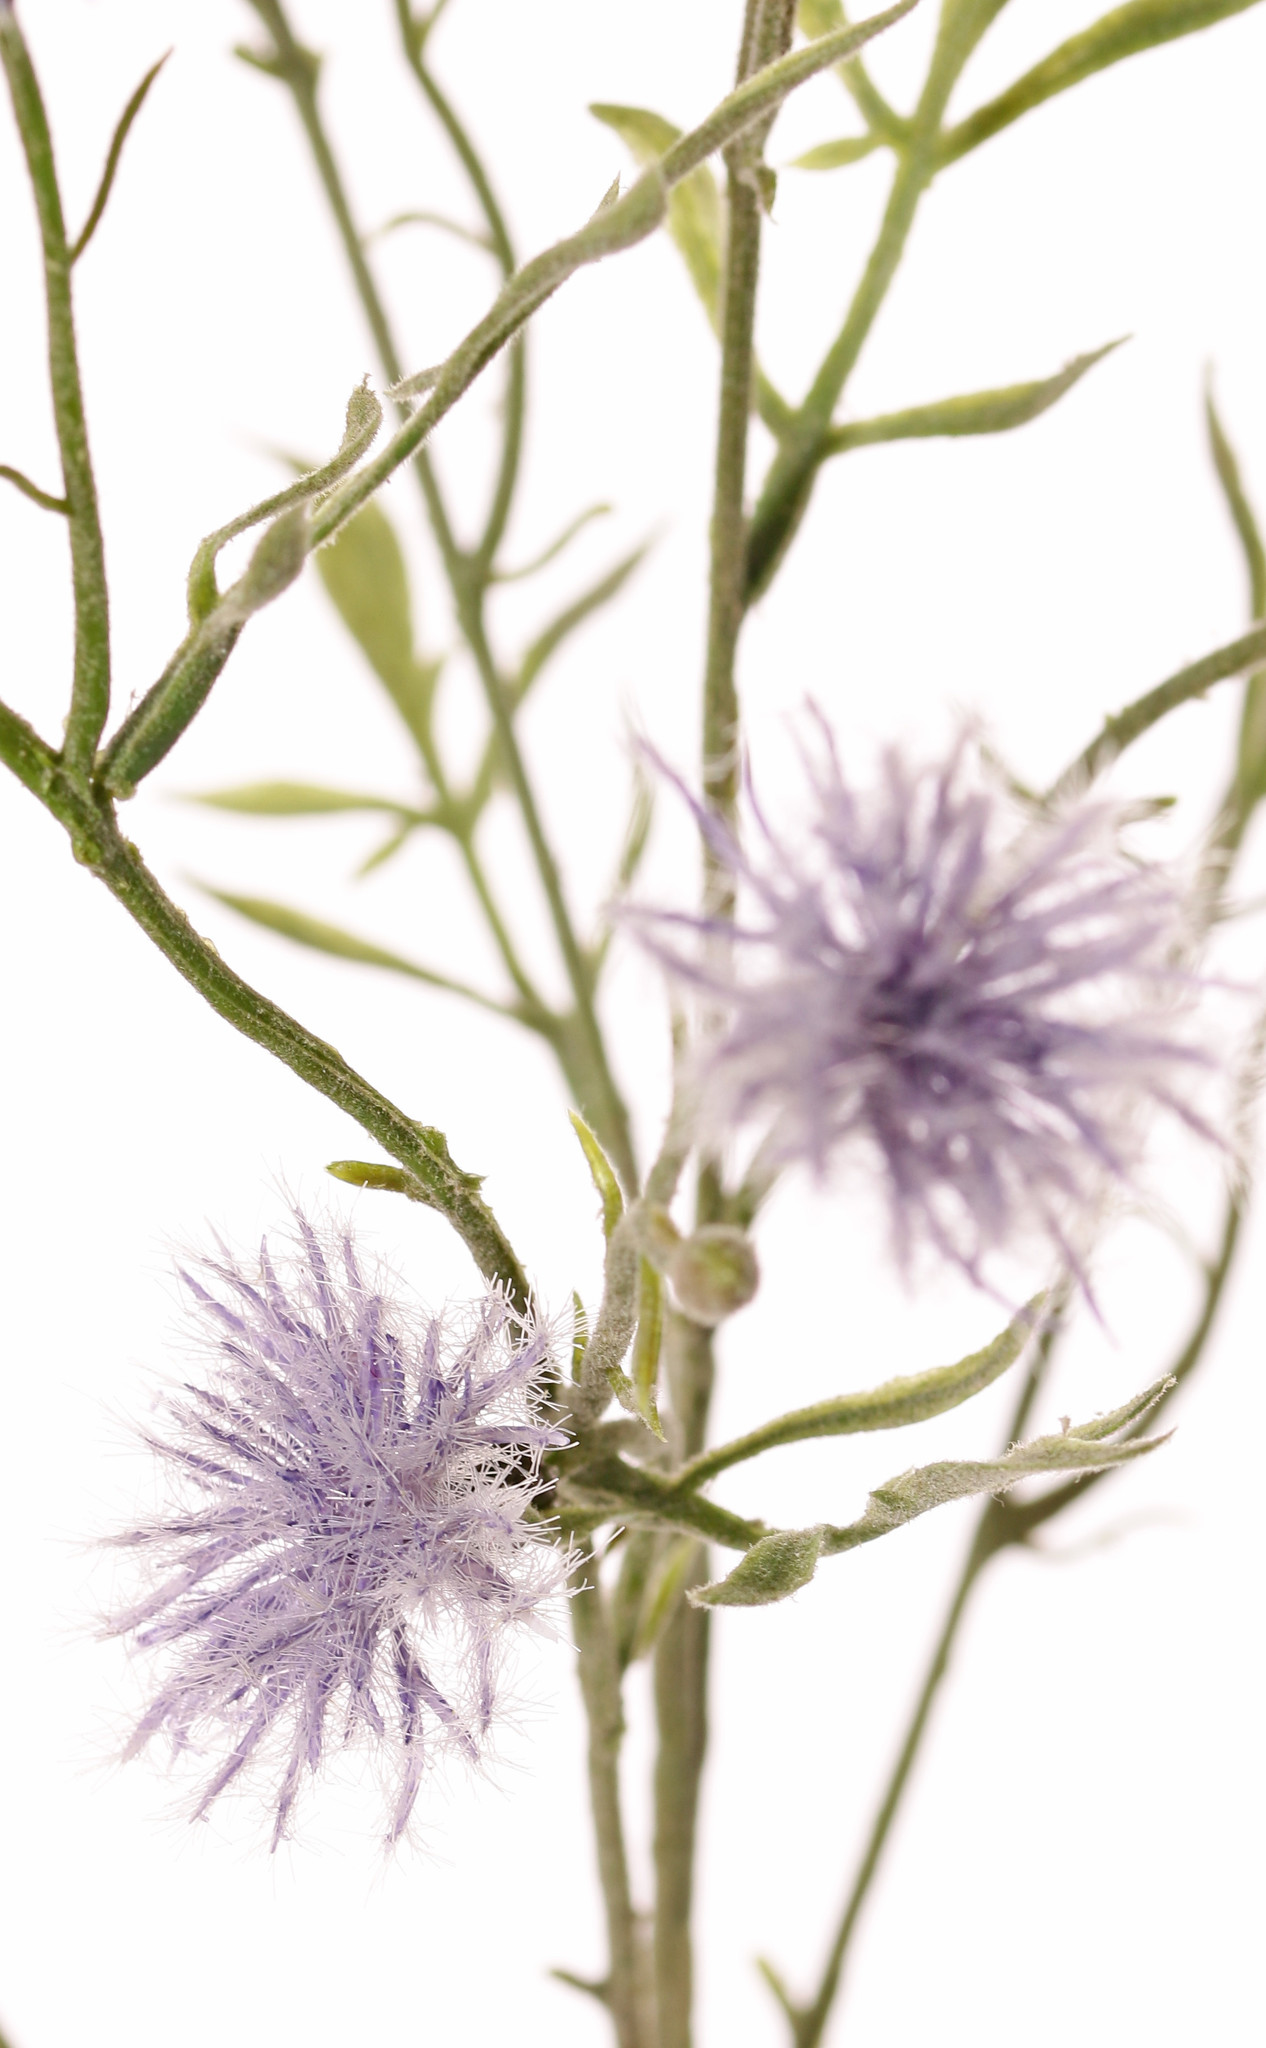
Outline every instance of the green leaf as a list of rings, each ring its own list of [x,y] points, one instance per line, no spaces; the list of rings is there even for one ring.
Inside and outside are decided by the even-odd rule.
[[[624,1211],[623,1196],[615,1173],[592,1128],[574,1111],[569,1111],[569,1118],[584,1153],[594,1185],[602,1204],[604,1234],[609,1240]]]
[[[1086,1474],[1114,1467],[1151,1453],[1169,1438],[1123,1437],[1176,1383],[1167,1376],[1116,1409],[1074,1429],[1030,1441],[993,1460],[942,1462],[906,1471],[871,1491],[864,1514],[848,1526],[821,1524],[806,1529],[775,1531],[751,1543],[738,1566],[723,1580],[689,1593],[695,1605],[759,1605],[783,1599],[810,1580],[820,1556],[841,1554],[890,1533],[935,1508],[982,1493],[1000,1494],[1024,1479],[1060,1473]]]
[[[680,1474],[680,1483],[692,1486],[769,1449],[812,1438],[906,1427],[949,1411],[989,1386],[1019,1358],[1034,1333],[1045,1296],[1036,1295],[989,1345],[951,1365],[889,1380],[876,1388],[827,1400],[789,1413],[740,1438],[712,1449],[689,1463]]]
[[[564,641],[589,617],[615,596],[646,555],[649,543],[644,543],[618,563],[564,610],[534,641],[523,656],[515,685],[516,702],[521,702],[548,661]]]
[[[856,447],[912,438],[981,435],[1008,431],[1032,421],[1052,406],[1097,363],[1122,344],[1119,340],[1071,359],[1061,370],[1046,379],[962,395],[866,421],[845,423],[830,430],[826,453],[840,453]]]
[[[340,530],[331,544],[316,553],[316,566],[329,596],[423,752],[429,748],[431,708],[441,663],[416,659],[409,581],[402,550],[391,523],[380,505],[370,502]]]
[[[209,895],[252,922],[304,946],[326,954],[398,973],[435,988],[460,995],[481,1007],[525,1021],[521,1013],[467,985],[429,969],[336,926],[274,901],[217,890],[199,884]]]
[[[714,174],[705,164],[694,170],[670,192],[666,225],[685,262],[694,287],[714,329],[718,326],[721,264],[722,206]],[[590,112],[618,134],[637,162],[645,167],[656,160],[680,137],[682,131],[666,119],[646,109],[601,102],[590,106]]]
[[[380,812],[419,823],[428,822],[428,814],[411,809],[390,799],[299,783],[274,781],[254,783],[217,791],[194,794],[184,800],[206,806],[239,813],[266,816],[298,816],[360,811]]]
[[[876,133],[861,137],[849,136],[819,145],[791,160],[790,168],[814,171],[828,170],[848,166],[868,156],[879,144],[881,138]]]
[[[1112,10],[1083,32],[1067,40],[1002,93],[947,132],[942,139],[940,161],[948,164],[970,151],[1044,101],[1072,87],[1093,74],[1145,50],[1209,27],[1256,4],[1256,0],[1129,0],[1127,4]]]
[[[981,1493],[1001,1493],[1023,1479],[1062,1472],[1080,1474],[1112,1467],[1149,1454],[1169,1438],[1115,1438],[1156,1404],[1173,1382],[1165,1378],[1117,1409],[1086,1424],[1015,1447],[998,1460],[936,1463],[900,1474],[871,1492],[865,1513],[853,1524],[824,1530],[824,1554],[838,1554],[889,1533],[934,1508]]]
[[[349,1185],[404,1194],[408,1199],[426,1202],[426,1194],[416,1177],[399,1168],[382,1163],[353,1160],[340,1160],[327,1164],[326,1171],[334,1178]]]
[[[775,1603],[798,1591],[812,1579],[823,1547],[823,1530],[816,1528],[777,1532],[757,1541],[725,1579],[689,1593],[690,1603],[696,1606],[755,1606]]]
[[[628,1661],[635,1662],[647,1656],[654,1650],[664,1626],[672,1613],[689,1571],[698,1553],[699,1545],[694,1537],[679,1537],[670,1541],[660,1554],[648,1580],[629,1654]]]
[[[1249,580],[1249,606],[1251,618],[1258,619],[1266,615],[1266,553],[1257,519],[1244,487],[1237,458],[1219,416],[1210,382],[1206,389],[1206,419],[1212,457],[1218,478],[1243,551]]]
[[[82,256],[102,218],[110,196],[123,148],[131,128],[142,107],[151,87],[172,53],[170,49],[147,72],[125,106],[114,131],[97,191],[80,233],[69,248],[69,259],[72,266]]]

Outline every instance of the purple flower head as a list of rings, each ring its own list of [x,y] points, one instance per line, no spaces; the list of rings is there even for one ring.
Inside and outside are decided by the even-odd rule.
[[[165,1399],[166,1428],[148,1439],[173,1483],[164,1516],[113,1540],[141,1553],[151,1590],[109,1626],[158,1658],[158,1688],[127,1749],[129,1757],[161,1733],[173,1751],[210,1759],[195,1818],[249,1767],[270,1784],[274,1848],[289,1830],[300,1785],[330,1751],[367,1737],[388,1781],[390,1843],[406,1828],[426,1762],[444,1750],[476,1758],[495,1710],[499,1648],[511,1628],[534,1621],[563,1588],[569,1559],[549,1526],[527,1520],[544,1450],[568,1440],[542,1416],[539,1388],[554,1366],[550,1331],[520,1318],[495,1288],[459,1312],[425,1316],[383,1293],[381,1276],[364,1274],[349,1237],[319,1233],[296,1211],[297,1239],[279,1273],[264,1242],[252,1271],[228,1254],[200,1261],[201,1279],[182,1274],[209,1363],[205,1384],[186,1384]]]
[[[1140,1102],[1163,1103],[1207,1137],[1213,1135],[1173,1089],[1179,1074],[1207,1062],[1176,1035],[1175,1017],[1198,985],[1176,962],[1182,902],[1167,879],[1119,851],[1120,809],[1088,801],[1055,815],[1026,815],[980,768],[966,735],[942,765],[916,768],[889,750],[876,788],[864,796],[849,788],[824,725],[822,749],[808,763],[807,837],[794,846],[777,837],[757,809],[758,851],[750,857],[718,822],[694,805],[701,826],[739,884],[741,909],[732,937],[714,921],[641,910],[628,913],[641,938],[676,975],[701,990],[711,1017],[693,1075],[699,1134],[716,1144],[744,1124],[761,1130],[763,1163],[806,1163],[821,1175],[858,1143],[883,1170],[896,1253],[904,1269],[922,1241],[983,1286],[982,1261],[1035,1231],[1077,1270],[1074,1218],[1094,1207],[1106,1184],[1130,1180],[1138,1150]]]

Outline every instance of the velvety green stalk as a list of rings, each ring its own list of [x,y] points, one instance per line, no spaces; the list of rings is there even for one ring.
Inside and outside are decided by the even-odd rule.
[[[8,5],[0,5],[0,49],[35,201],[41,240],[47,321],[50,392],[63,474],[64,502],[70,537],[74,610],[74,661],[72,693],[65,738],[65,759],[70,770],[81,773],[89,770],[109,711],[110,665],[108,598],[101,527],[90,455],[74,324],[70,274],[73,257],[67,236],[45,106],[20,28]]]
[[[606,1596],[589,1575],[573,1594],[569,1607],[577,1647],[580,1682],[587,1717],[589,1786],[601,1887],[605,1903],[609,1954],[608,1977],[598,1991],[611,2016],[618,2048],[655,2048],[638,1921],[632,1902],[619,1793],[619,1758],[623,1729],[619,1666]]]
[[[415,1184],[415,1196],[444,1215],[463,1239],[483,1274],[502,1283],[519,1308],[526,1307],[530,1291],[520,1262],[478,1192],[479,1180],[455,1166],[441,1133],[409,1117],[350,1067],[340,1054],[235,974],[163,891],[134,846],[120,833],[111,803],[72,774],[35,733],[11,710],[0,706],[0,757],[63,825],[70,836],[76,859],[94,872],[188,982],[232,1026],[278,1058],[300,1078],[353,1117],[404,1167]]]
[[[747,548],[746,471],[755,365],[754,333],[763,201],[763,126],[738,138],[727,151],[727,227],[720,301],[721,364],[712,514],[708,632],[702,710],[702,773],[705,801],[728,822],[734,818],[739,772],[739,705],[734,666],[745,606]],[[708,1577],[706,1551],[701,1547],[690,1565],[653,1659],[658,1742],[654,1783],[655,1968],[659,2048],[691,2048],[693,2002],[693,1904],[699,1796],[706,1751],[709,1616],[685,1597]],[[665,1356],[674,1456],[683,1463],[703,1450],[715,1367],[713,1334],[674,1315],[669,1320]],[[747,0],[737,71],[737,87],[783,56],[792,42],[795,0]],[[704,911],[728,917],[733,907],[733,882],[704,842]],[[715,1168],[703,1166],[697,1215],[700,1223],[716,1220],[720,1189]]]

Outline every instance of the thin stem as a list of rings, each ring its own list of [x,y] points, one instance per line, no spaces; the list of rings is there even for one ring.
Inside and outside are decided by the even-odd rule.
[[[144,864],[135,846],[120,833],[112,804],[68,771],[40,738],[14,713],[0,706],[0,756],[68,831],[76,858],[103,883],[196,991],[238,1031],[276,1056],[300,1078],[352,1116],[406,1169],[416,1184],[416,1198],[441,1212],[459,1233],[484,1275],[501,1283],[519,1308],[528,1307],[529,1287],[520,1262],[478,1191],[478,1179],[455,1166],[441,1133],[409,1117],[354,1070],[334,1050],[234,973],[210,944],[196,933]]]
[[[747,600],[749,604],[768,587],[805,512],[821,460],[820,444],[896,274],[921,200],[939,169],[940,127],[951,92],[969,55],[1004,0],[945,0],[936,44],[916,112],[899,134],[888,138],[897,152],[897,162],[882,223],[841,328],[824,358],[802,405],[795,412],[764,483],[752,522],[747,573]]]
[[[1046,802],[1080,794],[1138,738],[1172,710],[1203,695],[1215,683],[1242,674],[1266,656],[1266,625],[1258,625],[1245,635],[1180,670],[1104,722],[1100,732],[1059,777],[1046,794]]]
[[[483,613],[489,565],[467,555],[457,542],[433,468],[423,448],[417,448],[413,458],[463,633],[472,653],[520,808],[566,969],[595,1084],[596,1098],[582,1102],[631,1185],[636,1185],[636,1168],[627,1111],[612,1075],[594,1002],[591,971],[569,915],[556,859],[549,845],[514,727],[507,691],[488,643]],[[276,73],[292,92],[353,274],[355,285],[386,374],[392,383],[400,381],[401,365],[384,304],[367,261],[317,103],[318,61],[298,43],[279,0],[250,0],[274,37]],[[457,148],[484,210],[503,267],[513,264],[512,248],[494,194],[467,138],[421,60],[420,50],[410,60]],[[405,45],[413,50],[418,40],[410,22]],[[476,890],[487,915],[486,897],[476,880]],[[492,933],[507,957],[495,922]],[[403,29],[409,17],[397,4]]]
[[[8,5],[0,8],[0,50],[35,200],[41,237],[47,319],[50,390],[61,460],[70,540],[75,621],[73,681],[64,752],[67,765],[76,773],[88,773],[109,711],[110,671],[108,596],[96,487],[91,463],[75,333],[70,275],[72,256],[68,243],[50,133],[40,88],[19,26]]]
[[[638,1921],[632,1902],[619,1789],[619,1757],[624,1729],[618,1659],[606,1599],[597,1583],[581,1582],[568,1603],[578,1652],[579,1676],[589,1729],[588,1762],[589,1785],[600,1880],[606,1909],[609,1968],[601,1993],[612,2019],[619,2048],[652,2048]]]
[[[47,492],[37,485],[21,471],[7,464],[0,464],[0,478],[11,483],[26,497],[44,509],[66,515],[70,509],[66,499]]]
[[[818,2048],[836,1998],[849,1948],[904,1795],[974,1586],[988,1561],[1013,1540],[1003,1519],[1008,1511],[998,1500],[990,1500],[981,1512],[904,1737],[872,1826],[815,1994],[808,2006],[794,2004],[769,1966],[762,1966],[788,2019],[795,2048]],[[1062,1327],[1062,1315],[1057,1308],[1040,1339],[1007,1431],[1004,1449],[1022,1437],[1051,1362]]]
[[[741,136],[727,152],[728,229],[721,283],[721,367],[712,513],[709,612],[702,715],[702,777],[706,803],[726,824],[732,823],[737,802],[740,731],[735,664],[744,611],[747,548],[746,473],[755,368],[754,332],[760,253],[764,127]],[[685,1593],[708,1577],[707,1552],[700,1545],[654,1655],[654,1691],[658,1736],[655,1776],[655,1963],[659,2048],[691,2048],[693,1980],[692,1914],[699,1797],[707,1744],[708,1613],[689,1604]],[[715,1368],[712,1332],[670,1316],[665,1345],[665,1375],[671,1406],[672,1447],[678,1464],[697,1456],[704,1445]],[[738,87],[789,48],[794,26],[793,0],[747,0],[737,70]],[[729,918],[733,909],[733,882],[704,836],[704,914]],[[697,1200],[700,1221],[713,1221],[720,1191],[716,1168],[703,1164]]]
[[[701,1544],[691,1557],[678,1598],[654,1651],[653,1680],[658,1741],[654,1779],[654,1841],[655,1893],[654,1960],[660,2048],[690,2048],[692,2037],[693,1973],[692,1918],[699,1798],[708,1737],[707,1700],[710,1618],[706,1610],[690,1606],[685,1596],[691,1587],[707,1582],[707,1549]],[[677,1457],[686,1459],[702,1448],[713,1379],[713,1333],[670,1313],[665,1336],[664,1362]]]
[[[514,271],[516,259],[506,223],[485,168],[469,134],[425,62],[425,32],[411,16],[408,0],[396,0],[396,12],[408,62],[464,169],[487,224],[490,244],[507,279]],[[526,402],[526,357],[522,341],[511,345],[504,403],[501,458],[485,528],[472,558],[482,577],[488,577],[509,519],[521,461]]]

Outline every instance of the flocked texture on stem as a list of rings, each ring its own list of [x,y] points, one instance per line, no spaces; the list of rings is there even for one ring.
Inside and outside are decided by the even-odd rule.
[[[543,1452],[568,1440],[542,1411],[538,1388],[555,1368],[549,1328],[519,1316],[495,1287],[467,1309],[431,1317],[389,1292],[383,1275],[366,1274],[349,1235],[319,1234],[296,1212],[296,1243],[279,1270],[265,1241],[249,1263],[222,1252],[185,1275],[209,1372],[167,1395],[165,1420],[149,1438],[171,1478],[171,1498],[158,1518],[114,1539],[141,1555],[152,1585],[110,1628],[158,1657],[159,1683],[127,1754],[164,1735],[174,1751],[215,1758],[194,1808],[197,1818],[244,1772],[265,1776],[275,1846],[289,1830],[300,1788],[330,1754],[357,1738],[371,1744],[389,1791],[389,1842],[406,1828],[427,1762],[445,1750],[476,1760],[497,1708],[499,1661],[509,1632],[538,1621],[564,1585],[569,1558],[547,1525],[528,1521]]]
[[[726,1022],[696,1062],[696,1118],[715,1142],[744,1122],[764,1131],[764,1157],[825,1171],[859,1141],[885,1174],[895,1249],[905,1264],[921,1239],[984,1285],[983,1261],[1036,1231],[1075,1264],[1071,1219],[1092,1209],[1104,1180],[1129,1181],[1138,1155],[1137,1104],[1165,1104],[1206,1136],[1212,1134],[1175,1087],[1204,1057],[1180,1038],[1176,1023],[1198,986],[1171,957],[1184,920],[1179,893],[1160,872],[1123,856],[1116,842],[1120,811],[1101,803],[1022,821],[999,789],[973,770],[965,737],[941,765],[916,770],[890,751],[878,787],[863,797],[847,785],[826,730],[810,774],[812,821],[807,845],[785,844],[761,821],[762,853],[750,859],[726,833],[721,855],[747,887],[754,910],[737,928],[735,964],[708,954],[711,920],[632,913],[635,928],[675,973],[724,1006]],[[699,805],[703,827],[716,841],[724,829]]]

